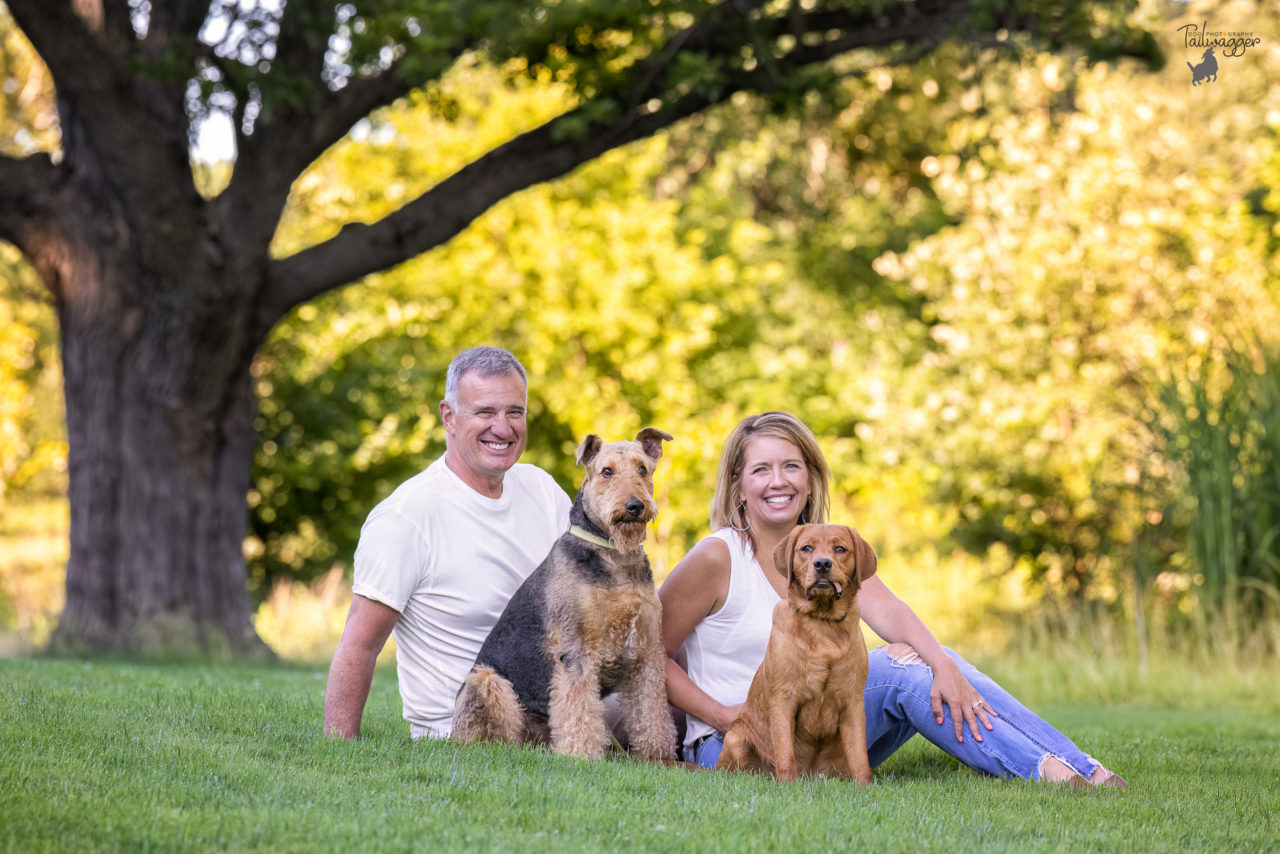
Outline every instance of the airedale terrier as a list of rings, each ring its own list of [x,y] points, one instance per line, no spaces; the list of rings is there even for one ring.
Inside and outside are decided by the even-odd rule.
[[[591,758],[603,757],[611,742],[603,698],[617,691],[631,751],[643,758],[665,760],[674,757],[675,729],[667,706],[663,647],[660,641],[661,610],[647,556],[642,548],[647,523],[656,517],[652,473],[671,434],[644,427],[633,440],[606,444],[595,434],[588,435],[577,451],[577,463],[586,467],[586,475],[571,509],[569,530],[556,541],[547,557],[518,589],[484,643],[457,696],[452,733],[460,743],[495,740],[517,743],[549,743],[555,752]]]

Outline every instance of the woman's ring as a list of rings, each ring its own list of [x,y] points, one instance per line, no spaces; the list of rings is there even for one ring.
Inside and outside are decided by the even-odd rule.
[[[972,704],[971,708],[976,710],[986,702],[980,698]]]

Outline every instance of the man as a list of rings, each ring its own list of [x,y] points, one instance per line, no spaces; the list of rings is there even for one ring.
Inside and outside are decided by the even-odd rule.
[[[534,466],[516,463],[526,444],[527,377],[520,362],[505,350],[481,345],[461,353],[449,366],[440,412],[446,431],[446,453],[421,472],[405,482],[371,512],[363,527],[355,556],[353,598],[344,631],[331,665],[324,703],[324,733],[349,738],[357,736],[377,657],[393,632],[397,643],[397,666],[404,714],[413,737],[449,735],[456,693],[487,635],[519,585],[535,569],[567,526],[571,500],[548,474]]]

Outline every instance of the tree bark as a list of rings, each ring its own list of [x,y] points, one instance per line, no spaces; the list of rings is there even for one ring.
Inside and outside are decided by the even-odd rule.
[[[156,307],[121,297],[138,289],[112,281],[121,265],[100,265],[95,258],[68,261],[74,284],[59,302],[66,402],[71,523],[66,605],[53,643],[56,650],[70,652],[114,652],[245,657],[268,652],[253,628],[241,545],[247,525],[246,499],[252,458],[254,401],[247,357],[210,348],[211,340],[233,338],[211,325],[203,335],[177,331]],[[185,393],[170,381],[171,366],[195,362],[240,364],[236,371],[208,370],[202,377],[209,385],[197,397]]]
[[[65,607],[52,643],[54,651],[70,653],[135,653],[211,657],[270,657],[252,626],[242,545],[246,530],[255,404],[250,371],[253,354],[270,322],[259,318],[252,295],[262,282],[260,257],[225,264],[207,208],[195,204],[163,213],[126,208],[116,199],[91,158],[81,158],[75,168],[56,169],[21,231],[22,247],[54,294],[61,331],[69,465],[70,542]],[[72,124],[64,135],[74,150],[76,128]]]

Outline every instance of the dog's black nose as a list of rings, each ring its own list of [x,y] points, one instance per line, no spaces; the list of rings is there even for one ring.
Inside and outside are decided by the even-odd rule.
[[[832,565],[832,560],[829,558],[816,558],[813,562],[814,569],[819,572],[830,572]]]
[[[637,498],[630,498],[625,505],[625,509],[632,517],[639,516],[645,508],[644,502]]]

